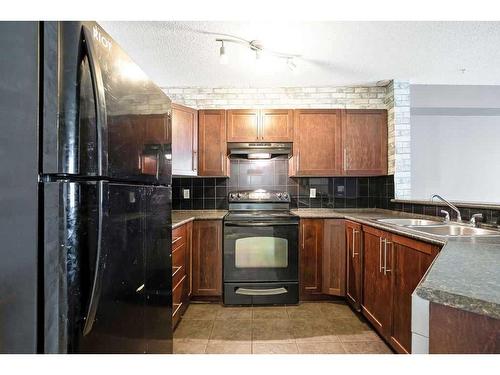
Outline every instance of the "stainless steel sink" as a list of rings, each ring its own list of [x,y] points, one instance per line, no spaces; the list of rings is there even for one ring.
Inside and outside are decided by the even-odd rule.
[[[411,229],[430,234],[439,236],[448,237],[462,236],[466,237],[481,236],[486,236],[495,235],[500,236],[500,231],[488,230],[489,229],[478,228],[461,225],[449,224],[444,225],[428,226],[412,226]]]
[[[437,221],[431,220],[418,219],[400,218],[388,218],[384,219],[377,219],[377,221],[388,224],[392,224],[400,226],[420,226],[435,225],[444,224],[444,222]]]

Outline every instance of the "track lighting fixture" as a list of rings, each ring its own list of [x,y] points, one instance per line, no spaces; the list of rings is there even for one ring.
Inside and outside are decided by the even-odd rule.
[[[225,65],[229,64],[228,63],[228,57],[225,50],[224,41],[221,41],[220,54],[219,58],[220,60],[220,64]]]

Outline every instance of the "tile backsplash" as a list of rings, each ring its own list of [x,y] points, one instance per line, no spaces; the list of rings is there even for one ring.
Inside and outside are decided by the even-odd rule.
[[[288,178],[288,159],[277,159],[268,160],[251,160],[237,159],[231,160],[231,178],[173,177],[173,209],[227,209],[227,194],[232,191],[260,189],[288,191],[291,197],[291,208],[380,208],[393,209],[395,204],[390,201],[394,198],[394,176],[364,177],[348,177]],[[311,188],[316,189],[316,198],[310,198],[310,192]],[[189,189],[189,198],[183,198],[183,189]]]

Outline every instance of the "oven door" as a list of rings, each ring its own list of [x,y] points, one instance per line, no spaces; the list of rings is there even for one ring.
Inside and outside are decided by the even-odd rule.
[[[225,222],[224,227],[224,282],[260,282],[283,281],[298,281],[298,221],[284,220],[283,221],[261,222]]]

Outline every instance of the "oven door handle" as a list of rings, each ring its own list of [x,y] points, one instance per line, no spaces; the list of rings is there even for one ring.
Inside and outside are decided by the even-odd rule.
[[[279,287],[281,288],[265,289],[257,289],[239,288],[235,289],[235,293],[240,295],[255,296],[260,296],[277,295],[289,293],[287,289],[283,287]]]
[[[226,221],[225,226],[234,227],[256,227],[277,226],[298,226],[298,222],[261,222],[241,223],[235,223],[227,222]]]

